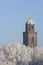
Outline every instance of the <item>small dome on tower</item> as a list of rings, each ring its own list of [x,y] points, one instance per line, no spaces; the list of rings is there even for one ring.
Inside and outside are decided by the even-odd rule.
[[[26,23],[26,24],[35,25],[34,21],[30,18],[29,19]]]

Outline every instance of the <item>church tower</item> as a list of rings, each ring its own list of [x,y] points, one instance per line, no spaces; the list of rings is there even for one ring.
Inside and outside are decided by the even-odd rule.
[[[35,27],[34,29],[35,25],[35,24],[33,20],[31,19],[29,19],[26,23],[25,28],[25,32],[23,32],[23,44],[30,47],[36,47],[37,45],[37,32],[35,32]]]

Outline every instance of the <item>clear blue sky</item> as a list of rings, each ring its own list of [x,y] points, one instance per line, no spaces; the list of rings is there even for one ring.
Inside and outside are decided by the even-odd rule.
[[[41,46],[43,46],[43,0],[0,0],[0,46],[4,45],[5,44],[14,42],[18,42],[22,43],[23,39],[22,36],[23,38],[22,32],[26,30],[24,30],[25,28],[25,23],[28,19],[29,17],[33,17],[32,18],[36,24],[35,26],[36,30],[38,33],[38,44],[39,48]]]

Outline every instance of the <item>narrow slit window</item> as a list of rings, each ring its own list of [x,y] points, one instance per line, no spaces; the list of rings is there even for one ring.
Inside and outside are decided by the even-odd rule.
[[[32,37],[32,43],[34,43],[34,37]]]

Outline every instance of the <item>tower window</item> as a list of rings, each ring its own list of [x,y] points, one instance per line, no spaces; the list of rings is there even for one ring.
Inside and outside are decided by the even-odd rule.
[[[31,26],[29,24],[29,31],[31,31]]]
[[[29,31],[31,31],[31,28],[29,26]]]
[[[33,30],[33,25],[32,28]]]
[[[32,37],[32,43],[34,43],[34,37]]]

